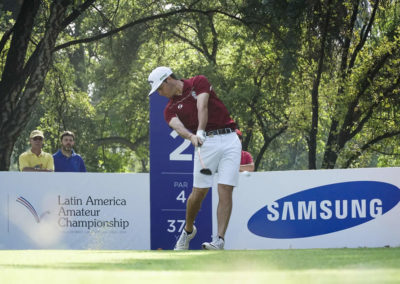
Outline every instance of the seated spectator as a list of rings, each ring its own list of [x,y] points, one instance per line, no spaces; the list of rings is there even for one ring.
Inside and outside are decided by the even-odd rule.
[[[41,150],[43,146],[44,140],[44,136],[42,131],[38,130],[33,130],[30,135],[30,139],[31,149],[23,153],[19,157],[19,165],[20,171],[31,171],[50,172],[54,171],[54,164],[52,155]]]
[[[74,152],[73,147],[75,143],[74,141],[75,137],[74,133],[70,131],[64,131],[61,135],[60,139],[61,143],[61,149],[54,154],[53,154],[55,169],[56,172],[86,172],[86,168],[83,160],[80,155]]]

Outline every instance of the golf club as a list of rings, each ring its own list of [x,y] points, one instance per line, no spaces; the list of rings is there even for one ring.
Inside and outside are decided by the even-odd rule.
[[[205,166],[201,157],[200,151],[200,147],[198,147],[198,152],[199,158],[202,168],[200,171],[200,173],[204,174],[205,175],[212,175],[212,173],[210,169],[205,167]]]

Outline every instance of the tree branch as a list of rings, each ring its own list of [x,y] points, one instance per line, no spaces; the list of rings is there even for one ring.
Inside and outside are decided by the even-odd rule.
[[[187,43],[195,49],[199,51],[200,53],[204,54],[207,52],[205,51],[198,46],[196,44],[185,37],[182,36],[177,33],[176,33],[173,31],[172,30],[172,35],[176,37],[182,41]]]
[[[213,14],[209,14],[208,16],[209,18],[211,31],[213,36],[212,38],[213,40],[212,54],[211,55],[213,59],[214,63],[216,63],[216,57],[218,49],[218,37],[213,20]]]
[[[107,18],[107,16],[100,10],[94,5],[91,6],[99,13],[101,18],[103,19],[104,23],[107,23],[114,28],[115,28],[115,26],[111,20]]]
[[[318,68],[317,72],[316,77],[313,83],[313,87],[311,93],[311,102],[312,112],[311,127],[309,135],[310,136],[309,143],[309,151],[308,155],[309,169],[316,169],[317,138],[318,131],[319,111],[319,88],[324,65],[325,57],[325,50],[328,39],[329,27],[329,22],[331,17],[332,9],[331,1],[328,1],[327,6],[327,10],[323,27],[323,32],[321,42],[320,54],[318,62]]]
[[[85,2],[76,9],[68,16],[65,18],[60,27],[61,30],[65,29],[69,24],[70,24],[77,18],[94,3],[97,0],[88,0]]]
[[[108,145],[117,144],[125,146],[133,151],[134,151],[141,145],[146,141],[148,140],[148,134],[147,134],[138,138],[135,142],[131,142],[129,139],[122,137],[116,136],[96,139],[93,141],[99,145]]]
[[[0,83],[0,105],[4,103],[4,97],[11,94],[15,87],[18,83],[24,64],[31,34],[33,29],[34,21],[40,5],[40,0],[31,1],[24,1],[20,11],[19,15],[13,28],[13,36],[11,40],[9,52],[7,53],[7,57],[5,65],[2,71],[2,77]],[[14,93],[20,93],[19,90]]]
[[[400,129],[399,131],[395,131],[386,133],[375,138],[369,141],[361,147],[360,151],[358,151],[351,156],[346,162],[345,164],[345,168],[348,168],[354,160],[361,156],[363,152],[367,151],[370,147],[385,139],[390,138],[395,136],[400,135]]]
[[[339,97],[343,96],[345,91],[344,84],[346,77],[347,70],[346,72],[350,45],[353,32],[359,9],[359,0],[353,2],[352,16],[351,16],[348,26],[350,30],[346,33],[342,52],[340,70],[341,81],[337,92],[337,96]],[[334,151],[334,145],[336,145],[338,140],[338,133],[337,129],[339,125],[339,119],[336,115],[332,115],[331,119],[331,123],[327,140],[323,159],[321,167],[324,168],[329,168],[334,167],[333,161],[336,161],[337,155]],[[338,108],[338,101],[335,107],[335,113]]]
[[[360,52],[365,43],[368,36],[371,30],[373,23],[375,19],[376,12],[378,8],[379,4],[379,0],[376,0],[373,10],[372,14],[367,27],[364,33],[362,34],[361,35],[361,39],[357,46],[356,47],[353,53],[350,61],[348,71],[349,69],[349,73],[351,73],[351,69],[353,68],[354,64],[359,52]]]
[[[358,8],[360,0],[358,0],[353,2],[353,10],[351,18],[349,24],[349,30],[347,34],[346,33],[345,38],[341,60],[341,65],[340,72],[341,70],[342,79],[345,79],[346,75],[346,72],[348,56],[351,40],[354,28],[358,13]],[[342,91],[343,87],[341,87]]]
[[[278,128],[276,132],[272,135],[270,137],[267,133],[267,128],[263,120],[263,115],[262,115],[256,111],[255,113],[258,121],[260,125],[262,132],[261,130],[264,139],[264,143],[260,150],[260,151],[257,156],[255,162],[255,170],[257,170],[263,156],[266,150],[273,140],[274,140],[282,134],[287,130],[288,126],[287,124],[283,126]]]
[[[6,43],[9,39],[9,38],[12,33],[14,29],[14,26],[9,29],[9,30],[4,33],[2,38],[0,42],[0,53],[1,53]]]
[[[351,130],[352,125],[355,123],[354,119],[354,115],[357,104],[358,105],[359,101],[364,94],[367,89],[371,84],[381,68],[385,65],[384,64],[391,54],[391,51],[389,51],[381,57],[367,73],[363,80],[362,80],[360,84],[360,88],[358,93],[354,100],[350,103],[339,135],[339,147],[342,148],[347,140],[346,138],[349,134]]]
[[[155,20],[160,19],[166,18],[173,15],[188,13],[198,13],[208,15],[206,14],[218,13],[239,21],[243,22],[243,20],[238,17],[234,16],[222,11],[214,9],[212,10],[201,10],[189,8],[183,8],[183,9],[171,11],[166,13],[145,17],[135,21],[131,22],[120,27],[107,32],[96,35],[92,37],[75,40],[65,43],[55,47],[53,51],[57,51],[64,48],[68,47],[72,45],[83,43],[88,43],[102,39],[113,35],[127,29],[140,24]]]
[[[379,97],[378,101],[372,104],[369,109],[367,115],[365,115],[358,125],[355,130],[349,133],[349,137],[350,139],[360,132],[365,124],[372,116],[374,109],[375,108],[386,98],[388,98],[392,96],[396,96],[398,94],[394,94],[394,90],[398,88],[400,84],[400,77],[398,77],[396,81],[391,85],[383,91],[384,96]]]
[[[69,1],[53,1],[50,6],[50,14],[46,25],[42,43],[37,49],[38,55],[36,61],[36,67],[33,72],[29,75],[29,79],[26,84],[17,86],[21,91],[24,85],[23,93],[15,95],[7,101],[7,105],[13,105],[12,107],[8,107],[7,112],[8,118],[7,126],[2,129],[11,136],[17,137],[22,130],[26,123],[39,94],[42,89],[46,75],[48,71],[50,63],[52,59],[52,51],[59,33],[59,27],[69,4]]]

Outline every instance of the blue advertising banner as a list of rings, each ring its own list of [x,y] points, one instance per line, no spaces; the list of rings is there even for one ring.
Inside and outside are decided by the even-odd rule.
[[[165,123],[163,112],[168,100],[154,92],[150,97],[150,191],[151,213],[151,249],[173,249],[175,244],[181,233],[185,224],[186,202],[192,190],[194,149],[190,142],[182,138],[172,129]],[[201,249],[201,244],[205,241],[210,240],[212,233],[212,216],[211,193],[209,193],[203,203],[195,222],[198,232],[196,236],[190,243],[190,249]]]

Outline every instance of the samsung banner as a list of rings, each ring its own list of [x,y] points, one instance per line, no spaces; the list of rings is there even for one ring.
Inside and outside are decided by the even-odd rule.
[[[234,203],[232,215],[226,238],[226,249],[266,249],[289,248],[316,248],[400,246],[400,205],[400,168],[376,168],[374,169],[324,170],[314,171],[295,171],[241,174],[239,186],[234,190]],[[213,190],[214,201],[218,192]],[[216,222],[214,218],[214,231],[216,231]],[[216,207],[216,200],[213,204],[213,211]]]
[[[150,98],[150,182],[151,204],[151,249],[172,249],[183,230],[185,223],[186,201],[192,190],[193,176],[193,167],[194,149],[189,140],[183,139],[165,123],[163,112],[164,108],[167,103],[167,99],[155,93]],[[190,249],[201,249],[201,243],[211,238],[212,228],[211,205],[211,194],[208,194],[203,203],[195,223],[199,230],[195,239],[190,242]]]
[[[34,173],[0,172],[0,249],[37,249],[41,248],[52,249],[150,249],[150,214],[149,185],[148,174],[106,174],[84,173]]]

